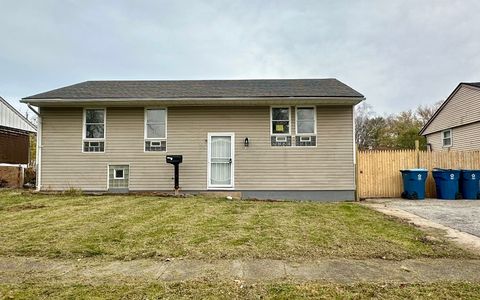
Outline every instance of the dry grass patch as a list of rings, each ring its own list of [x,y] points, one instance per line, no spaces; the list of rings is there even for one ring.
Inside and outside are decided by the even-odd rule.
[[[480,295],[480,284],[464,282],[459,283],[443,282],[432,284],[372,284],[340,285],[310,282],[300,284],[285,282],[247,284],[243,283],[210,281],[206,280],[174,283],[144,284],[102,285],[21,284],[17,285],[0,285],[0,298],[11,299],[157,299],[477,299]]]

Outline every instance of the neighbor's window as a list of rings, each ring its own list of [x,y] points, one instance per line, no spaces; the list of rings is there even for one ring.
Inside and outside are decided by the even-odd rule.
[[[83,147],[83,152],[104,152],[105,140],[105,116],[106,112],[105,109],[84,109],[84,124]]]
[[[162,108],[163,109],[145,109],[145,151],[166,151],[166,120],[167,114],[166,109]]]
[[[271,117],[272,121],[271,126],[271,133],[274,134],[286,134],[286,135],[290,134],[290,108],[288,107],[272,107],[271,110]]]
[[[452,145],[452,130],[450,129],[442,132],[442,141],[443,147],[451,147]]]
[[[302,135],[311,135],[315,134],[316,130],[316,128],[315,107],[297,107],[296,110],[296,133]]]

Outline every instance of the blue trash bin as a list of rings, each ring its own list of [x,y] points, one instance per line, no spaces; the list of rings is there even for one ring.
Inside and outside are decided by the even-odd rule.
[[[480,199],[480,190],[479,186],[480,174],[480,170],[461,170],[461,175],[460,184],[462,197],[465,199]]]
[[[417,199],[421,200],[425,199],[425,184],[428,174],[428,170],[424,169],[408,169],[406,170],[399,170],[402,174],[403,184],[404,190],[402,194],[402,198],[411,199]]]
[[[437,198],[442,199],[453,200],[462,198],[459,192],[459,188],[460,170],[444,169],[437,168],[432,170],[432,172],[435,182],[436,186]]]

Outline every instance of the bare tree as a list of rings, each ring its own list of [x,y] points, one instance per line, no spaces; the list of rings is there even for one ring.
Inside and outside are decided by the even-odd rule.
[[[32,113],[31,115],[29,112],[30,111],[25,111],[25,115],[26,119],[33,123],[34,125],[38,125],[37,122],[38,124],[38,119],[36,115]]]
[[[423,126],[427,123],[444,101],[439,101],[432,105],[424,105],[426,106],[420,105],[418,106],[415,113],[417,117],[421,123],[421,126]]]
[[[356,107],[355,126],[356,129],[355,134],[355,140],[359,148],[362,149],[376,148],[378,145],[378,140],[382,130],[385,125],[385,121],[383,117],[377,117],[370,104],[364,102]]]

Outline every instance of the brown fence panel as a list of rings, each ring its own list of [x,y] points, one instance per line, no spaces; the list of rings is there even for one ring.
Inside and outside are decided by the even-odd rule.
[[[25,164],[29,163],[29,140],[30,138],[28,134],[19,133],[12,131],[7,131],[1,128],[0,129],[0,163],[19,164]]]
[[[400,197],[402,190],[402,180],[400,170],[402,169],[415,168],[417,163],[417,156],[415,150],[379,150],[372,151],[358,151],[357,160],[357,193],[360,198],[393,197]]]
[[[0,187],[7,187],[18,188],[23,186],[24,176],[24,170],[21,166],[15,167],[17,166],[0,166]]]

